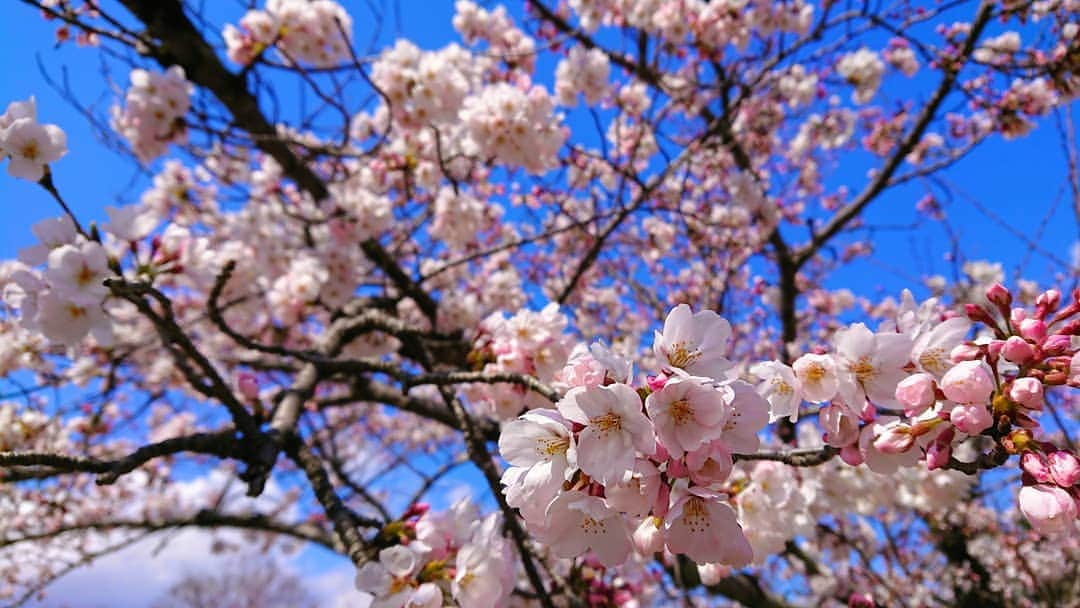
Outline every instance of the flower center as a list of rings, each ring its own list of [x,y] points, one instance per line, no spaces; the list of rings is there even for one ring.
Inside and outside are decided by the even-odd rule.
[[[676,424],[682,425],[694,419],[694,411],[688,400],[684,398],[674,401],[670,407],[670,413],[671,417]]]
[[[825,368],[822,364],[814,362],[808,365],[805,370],[805,380],[809,383],[818,383],[826,376],[826,372]]]
[[[614,431],[621,430],[621,417],[614,413],[609,413],[590,419],[590,423],[598,429],[601,433],[605,434]]]
[[[23,145],[23,146],[20,150],[20,155],[31,161],[36,161],[39,155],[39,148],[37,142],[32,140]]]
[[[671,345],[668,355],[669,362],[673,367],[684,368],[696,362],[701,356],[700,351],[696,349],[691,351],[687,350],[686,343],[682,342],[678,342]]]
[[[696,496],[689,499],[685,505],[682,515],[683,524],[693,533],[703,533],[711,526],[704,500]]]
[[[84,264],[80,268],[75,278],[79,286],[87,286],[94,278],[95,274],[88,266]]]
[[[545,457],[549,457],[560,454],[564,454],[568,449],[570,441],[568,437],[549,437],[537,440],[536,450],[538,455]]]
[[[599,535],[606,532],[606,523],[587,516],[582,521],[580,526],[584,533],[591,535]]]
[[[865,382],[873,378],[877,372],[869,357],[865,356],[849,366],[849,370],[854,373],[857,379],[861,382]]]
[[[918,357],[918,362],[924,370],[937,374],[946,371],[945,358],[945,353],[943,349],[939,348],[928,348]]]
[[[774,376],[771,381],[771,383],[775,392],[780,395],[787,396],[793,394],[794,390],[784,379],[778,376]]]

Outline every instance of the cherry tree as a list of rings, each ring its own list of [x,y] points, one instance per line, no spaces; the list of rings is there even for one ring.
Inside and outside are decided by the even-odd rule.
[[[64,157],[95,153],[26,99],[12,101],[0,119],[0,152],[11,178],[32,181],[57,216],[29,227],[39,243],[1,264],[0,370],[21,388],[0,402],[2,595],[16,604],[37,596],[58,576],[142,539],[174,529],[238,530],[255,547],[321,546],[356,567],[356,586],[381,607],[741,605],[958,606],[1064,605],[1076,601],[1080,483],[1073,388],[1080,385],[1080,294],[1073,267],[1063,260],[1047,285],[978,261],[889,297],[832,288],[831,276],[874,250],[863,223],[868,208],[915,184],[931,184],[987,141],[1017,139],[1058,119],[1065,145],[1073,206],[1080,211],[1080,191],[1070,107],[1080,91],[1080,5],[1075,0],[849,3],[794,0],[529,0],[510,8],[457,0],[452,25],[458,41],[433,50],[406,39],[375,45],[388,17],[378,8],[319,0],[207,3],[173,0],[26,0],[25,18],[54,22],[58,44],[86,46],[121,83],[107,110],[81,105],[103,138],[145,171],[147,188],[136,199],[86,218],[71,210],[80,189],[64,176]],[[946,222],[941,192],[908,201],[931,221]],[[453,478],[475,490],[472,499],[449,499]]]

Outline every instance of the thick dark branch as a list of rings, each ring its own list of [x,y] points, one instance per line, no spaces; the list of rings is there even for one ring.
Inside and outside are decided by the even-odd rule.
[[[121,476],[131,472],[153,459],[185,452],[228,458],[246,458],[244,447],[238,440],[234,428],[221,431],[181,436],[142,446],[126,456],[116,459],[108,459],[43,452],[0,452],[0,467],[43,467],[47,469],[43,474],[29,477],[40,477],[63,473],[98,473],[97,484],[102,485],[112,484]]]
[[[346,507],[337,494],[330,479],[319,458],[295,435],[291,435],[285,445],[285,450],[288,455],[303,471],[314,491],[316,498],[323,507],[334,528],[337,537],[344,546],[344,553],[357,565],[374,557],[359,532],[359,527],[379,527],[380,523],[373,519],[362,517]]]

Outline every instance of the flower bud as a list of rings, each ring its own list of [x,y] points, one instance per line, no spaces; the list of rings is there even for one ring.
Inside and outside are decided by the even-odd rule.
[[[972,344],[958,344],[950,353],[950,360],[954,363],[973,360],[980,357],[980,348]]]
[[[645,379],[649,389],[653,392],[660,391],[666,384],[668,377],[662,373],[656,376],[650,376]]]
[[[1040,348],[1045,356],[1056,356],[1066,354],[1071,348],[1071,340],[1069,335],[1055,334],[1047,337]]]
[[[883,453],[890,454],[899,454],[908,451],[914,445],[914,437],[911,432],[911,428],[905,424],[896,424],[887,426],[882,433],[875,438],[873,442],[874,448]]]
[[[959,430],[969,435],[977,435],[992,426],[994,422],[993,417],[987,407],[981,404],[959,404],[951,411],[950,418],[950,422]]]
[[[1021,322],[1027,319],[1027,311],[1021,307],[1017,307],[1012,309],[1009,313],[1009,319],[1012,326],[1017,327],[1019,326]]]
[[[1037,319],[1030,318],[1022,320],[1019,325],[1020,333],[1023,337],[1037,343],[1044,339],[1047,334],[1047,327],[1044,321]]]
[[[995,283],[988,288],[986,292],[986,297],[989,302],[1000,308],[1008,309],[1012,302],[1012,296],[1008,289],[999,283]]]
[[[951,428],[946,430],[928,446],[926,452],[926,464],[928,470],[933,470],[945,467],[948,463],[951,456],[952,445],[951,440],[954,433]],[[946,431],[949,435],[946,437]]]
[[[1009,389],[1009,398],[1013,401],[1029,409],[1041,411],[1043,409],[1044,397],[1043,385],[1040,381],[1034,378],[1026,377],[1014,379]]]
[[[237,389],[244,398],[250,401],[258,400],[259,392],[259,385],[256,376],[250,372],[244,371],[237,373],[236,379]]]
[[[934,377],[927,373],[917,373],[906,378],[899,383],[895,391],[895,397],[904,407],[906,415],[910,417],[917,416],[936,402]]]
[[[1013,363],[1021,365],[1031,361],[1034,357],[1034,350],[1028,342],[1019,336],[1011,336],[1005,341],[1001,352],[1005,359]]]
[[[965,304],[964,309],[966,316],[971,320],[975,322],[980,322],[993,325],[994,321],[990,314],[983,308],[975,304]]]
[[[841,448],[839,454],[842,461],[850,466],[858,466],[864,462],[864,458],[857,443],[852,443]]]
[[[1080,479],[1080,460],[1074,454],[1064,451],[1057,451],[1050,454],[1048,458],[1049,471],[1055,483],[1065,488],[1068,488],[1076,484]]]
[[[1036,300],[1037,313],[1039,318],[1043,318],[1049,313],[1055,312],[1059,308],[1061,300],[1061,292],[1055,289],[1049,289],[1038,296]]]
[[[1076,503],[1068,493],[1059,487],[1048,485],[1035,485],[1022,487],[1018,496],[1019,508],[1034,530],[1045,535],[1051,535],[1069,531],[1073,529],[1077,513]]]
[[[1051,483],[1051,473],[1047,459],[1037,452],[1031,451],[1025,451],[1021,456],[1020,463],[1022,470],[1040,483]]]
[[[958,363],[945,374],[941,382],[941,388],[948,399],[960,403],[985,403],[994,389],[994,382],[989,368],[984,361],[973,360]]]

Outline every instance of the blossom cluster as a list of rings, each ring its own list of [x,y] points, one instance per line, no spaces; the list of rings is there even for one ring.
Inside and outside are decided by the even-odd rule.
[[[479,94],[465,100],[460,116],[469,137],[467,150],[481,157],[492,158],[506,165],[522,167],[530,173],[540,173],[553,167],[559,150],[569,134],[559,123],[559,118],[554,111],[554,100],[543,87],[536,85],[525,88],[506,83],[497,83],[488,87]]]
[[[502,477],[507,503],[518,509],[531,534],[562,558],[578,557],[589,551],[605,566],[621,565],[632,554],[684,554],[698,564],[745,565],[775,552],[813,521],[811,502],[786,466],[768,462],[735,469],[735,455],[753,457],[761,442],[757,434],[770,420],[796,420],[805,402],[816,404],[825,450],[836,449],[844,463],[891,477],[923,460],[925,471],[983,466],[970,438],[992,439],[999,466],[1011,454],[1019,454],[1026,475],[1019,508],[1036,530],[1045,533],[1075,533],[1080,463],[1073,453],[1033,439],[1041,424],[1034,417],[1045,405],[1044,388],[1072,383],[1070,366],[1080,367],[1071,338],[1080,323],[1071,318],[1080,311],[1080,293],[1070,306],[1060,308],[1061,295],[1052,289],[1039,295],[1034,312],[1009,307],[1012,295],[997,283],[987,293],[990,306],[967,305],[964,316],[942,310],[934,299],[917,306],[908,293],[892,319],[875,331],[860,322],[835,332],[834,350],[805,353],[791,364],[769,360],[748,368],[758,380],[756,391],[727,357],[730,325],[710,310],[694,313],[684,304],[673,309],[653,341],[658,371],[635,389],[631,362],[598,345],[575,348],[558,377],[565,392],[552,409],[518,399],[517,406],[531,409],[503,427],[498,447],[509,466]],[[507,340],[505,351],[512,362],[528,350]],[[794,516],[783,522],[774,521],[777,511]],[[973,339],[974,321],[984,328]]]
[[[130,75],[131,85],[126,94],[124,107],[113,106],[112,127],[131,144],[133,153],[141,162],[149,162],[165,153],[170,143],[179,143],[186,140],[187,132],[184,117],[190,106],[190,97],[195,87],[186,80],[184,71],[180,66],[174,66],[162,73],[135,68]]]
[[[378,559],[365,563],[356,574],[356,587],[373,597],[372,608],[441,608],[450,597],[460,605],[481,608],[493,608],[504,605],[516,582],[512,544],[501,535],[501,519],[497,513],[482,518],[471,500],[461,500],[444,512],[431,511],[426,504],[414,505],[398,520],[386,526],[379,536],[388,546],[379,551]]]
[[[1002,463],[1008,454],[1018,454],[1027,474],[1021,496],[1021,510],[1039,531],[1075,531],[1076,506],[1072,503],[1080,498],[1080,467],[1074,454],[1033,438],[1042,427],[1036,417],[1045,407],[1048,388],[1076,384],[1080,361],[1073,338],[1080,325],[1074,317],[1080,310],[1080,293],[1074,294],[1073,303],[1061,308],[1061,293],[1052,289],[1038,295],[1034,311],[1012,306],[1013,295],[998,283],[987,289],[986,304],[966,304],[964,316],[936,313],[932,300],[917,309],[909,298],[894,322],[874,333],[860,323],[836,333],[836,352],[804,354],[789,367],[777,361],[761,364],[751,370],[762,379],[759,389],[772,405],[774,415],[789,415],[794,419],[803,400],[822,404],[819,414],[826,444],[840,449],[840,457],[851,466],[865,463],[872,471],[890,473],[923,459],[928,469],[956,466],[953,447],[970,437],[991,437]],[[971,339],[972,321],[982,324],[983,331]]]
[[[331,67],[349,58],[352,24],[351,18],[341,5],[331,0],[267,0],[265,10],[250,10],[240,19],[239,26],[227,25],[222,32],[229,58],[240,65],[248,65],[270,47],[276,47],[289,64],[304,62],[316,67]]]
[[[530,532],[560,557],[577,557],[590,549],[603,566],[625,563],[633,550],[644,556],[665,551],[687,555],[696,562],[742,566],[754,559],[753,550],[738,522],[726,484],[733,467],[733,453],[754,453],[760,444],[756,433],[767,424],[769,405],[749,384],[732,376],[734,366],[725,356],[730,330],[728,323],[710,310],[694,314],[682,304],[671,312],[653,346],[660,368],[640,390],[631,386],[631,363],[601,348],[577,351],[561,375],[570,387],[554,409],[536,407],[503,427],[499,443],[501,455],[510,465],[502,477],[508,504],[519,510]]]
[[[538,312],[524,310],[507,319],[500,313],[493,313],[481,323],[472,356],[475,366],[487,373],[509,372],[532,376],[545,383],[554,383],[561,379],[565,382],[567,374],[564,368],[568,359],[581,354],[577,349],[571,353],[572,343],[566,333],[568,321],[555,304],[550,304]],[[477,411],[501,420],[511,419],[524,409],[530,409],[543,406],[546,402],[544,397],[522,386],[506,383],[483,384],[477,383],[466,387],[469,400]]]
[[[41,243],[23,250],[20,254],[20,262],[11,267],[4,281],[4,302],[19,311],[19,320],[26,329],[39,332],[54,343],[74,346],[90,333],[99,344],[106,345],[112,343],[112,323],[103,305],[109,293],[104,281],[111,273],[106,249],[98,242],[89,240],[77,232],[75,225],[67,216],[42,221],[33,227]],[[44,271],[36,268],[44,263]]]
[[[0,117],[0,159],[5,157],[9,159],[8,172],[12,176],[33,181],[39,181],[44,175],[48,164],[57,161],[66,153],[66,137],[63,131],[54,124],[38,124],[36,114],[36,100],[32,97],[26,101],[12,102]]]

